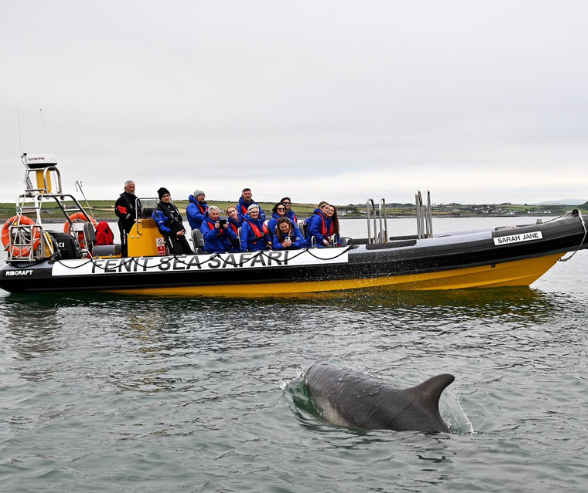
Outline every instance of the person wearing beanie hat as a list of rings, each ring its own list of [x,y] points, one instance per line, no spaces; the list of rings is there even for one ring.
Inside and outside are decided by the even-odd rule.
[[[192,230],[199,230],[204,220],[209,208],[205,200],[205,193],[201,190],[196,189],[193,194],[189,196],[189,204],[186,209],[187,218]]]
[[[266,217],[261,207],[257,202],[253,201],[251,189],[247,188],[242,190],[242,195],[236,207],[239,215],[239,220],[243,220],[243,216],[247,214],[248,207],[253,204],[257,205],[259,209],[259,218],[263,221],[265,221]]]
[[[124,191],[120,195],[115,204],[115,213],[118,218],[118,224],[121,240],[121,253],[122,257],[128,257],[128,248],[127,237],[138,218],[137,203],[137,198],[135,195],[135,183],[131,180],[127,180],[124,185]]]
[[[169,191],[169,190],[164,187],[160,187],[157,192],[160,200],[161,200],[164,195],[170,195],[171,198],[171,195]]]
[[[160,200],[152,215],[158,228],[159,232],[163,235],[171,255],[194,254],[185,236],[186,231],[182,223],[182,217],[178,209],[171,201],[171,195],[168,189],[161,187],[157,192]]]

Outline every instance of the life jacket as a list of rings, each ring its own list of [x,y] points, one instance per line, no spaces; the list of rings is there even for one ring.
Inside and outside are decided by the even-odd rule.
[[[165,203],[160,201],[157,206],[155,210],[163,213],[166,218],[165,224],[174,234],[185,229],[182,223],[182,217],[177,207],[172,203]]]
[[[112,231],[106,221],[100,221],[96,228],[96,240],[95,245],[112,245],[114,242],[114,236]]]
[[[327,231],[326,223],[326,219],[324,215],[322,213],[318,213],[318,214],[321,218],[322,223],[321,228],[321,233],[323,237],[328,235],[328,236],[332,236],[334,232],[334,226],[332,220]]]
[[[298,222],[296,214],[290,208],[289,212],[287,209],[285,216],[289,218],[294,224],[297,224]]]
[[[123,222],[127,221],[126,217],[127,213],[131,215],[130,220],[134,222],[135,219],[137,219],[137,211],[135,207],[136,202],[137,198],[134,194],[130,194],[126,192],[121,193],[117,204],[120,204],[121,200],[126,206],[118,205],[117,207],[119,214],[117,214],[119,217],[119,222]]]
[[[262,223],[262,231],[256,224],[246,219],[245,220],[250,226],[254,234],[257,239],[260,239],[269,234],[269,231],[265,223]],[[257,241],[254,241],[253,244],[257,244]]]
[[[200,212],[200,213],[204,215],[208,211],[208,207],[207,205],[203,206],[197,201],[193,203],[199,208]]]

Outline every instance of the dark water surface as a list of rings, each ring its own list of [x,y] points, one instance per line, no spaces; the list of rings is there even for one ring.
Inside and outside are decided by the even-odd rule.
[[[0,487],[1,491],[351,491],[497,491],[588,491],[588,383],[587,378],[588,252],[583,251],[566,263],[560,263],[531,288],[419,293],[349,293],[266,300],[237,300],[144,298],[97,294],[31,296],[0,294]],[[414,432],[364,431],[331,426],[322,420],[307,397],[300,374],[319,360],[342,365],[386,379],[400,387],[411,386],[439,373],[452,373],[457,379],[444,393],[440,408],[453,433],[428,435]]]

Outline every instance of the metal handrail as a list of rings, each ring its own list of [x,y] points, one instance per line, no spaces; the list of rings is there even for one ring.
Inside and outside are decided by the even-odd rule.
[[[417,221],[417,237],[420,239],[433,237],[432,216],[432,211],[430,195],[430,191],[427,191],[427,205],[423,204],[422,192],[418,191],[415,194],[416,211]]]
[[[375,205],[373,199],[367,199],[366,204],[367,219],[368,235],[368,240],[369,244],[377,243],[377,229],[375,209]],[[374,231],[374,235],[372,238],[370,223],[370,215],[373,214]]]
[[[379,236],[380,242],[384,243],[388,241],[388,230],[386,212],[386,203],[384,198],[381,198],[379,206],[379,219],[380,231]]]

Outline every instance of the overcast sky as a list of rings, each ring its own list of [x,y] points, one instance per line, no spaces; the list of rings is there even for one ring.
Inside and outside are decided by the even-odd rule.
[[[210,200],[237,200],[243,187],[251,187],[256,201],[274,201],[287,194],[296,202],[359,203],[384,197],[390,202],[412,202],[415,190],[431,190],[433,203],[527,203],[570,198],[588,200],[588,2],[559,0],[303,1],[256,0],[214,1],[9,1],[0,1],[0,201],[13,202],[21,191],[24,171],[19,154],[49,152],[57,155],[65,187],[74,192],[74,181],[81,180],[87,198],[116,200],[126,179],[136,180],[138,197],[154,196],[160,185],[168,188],[175,199],[185,199],[196,189],[203,189]]]

